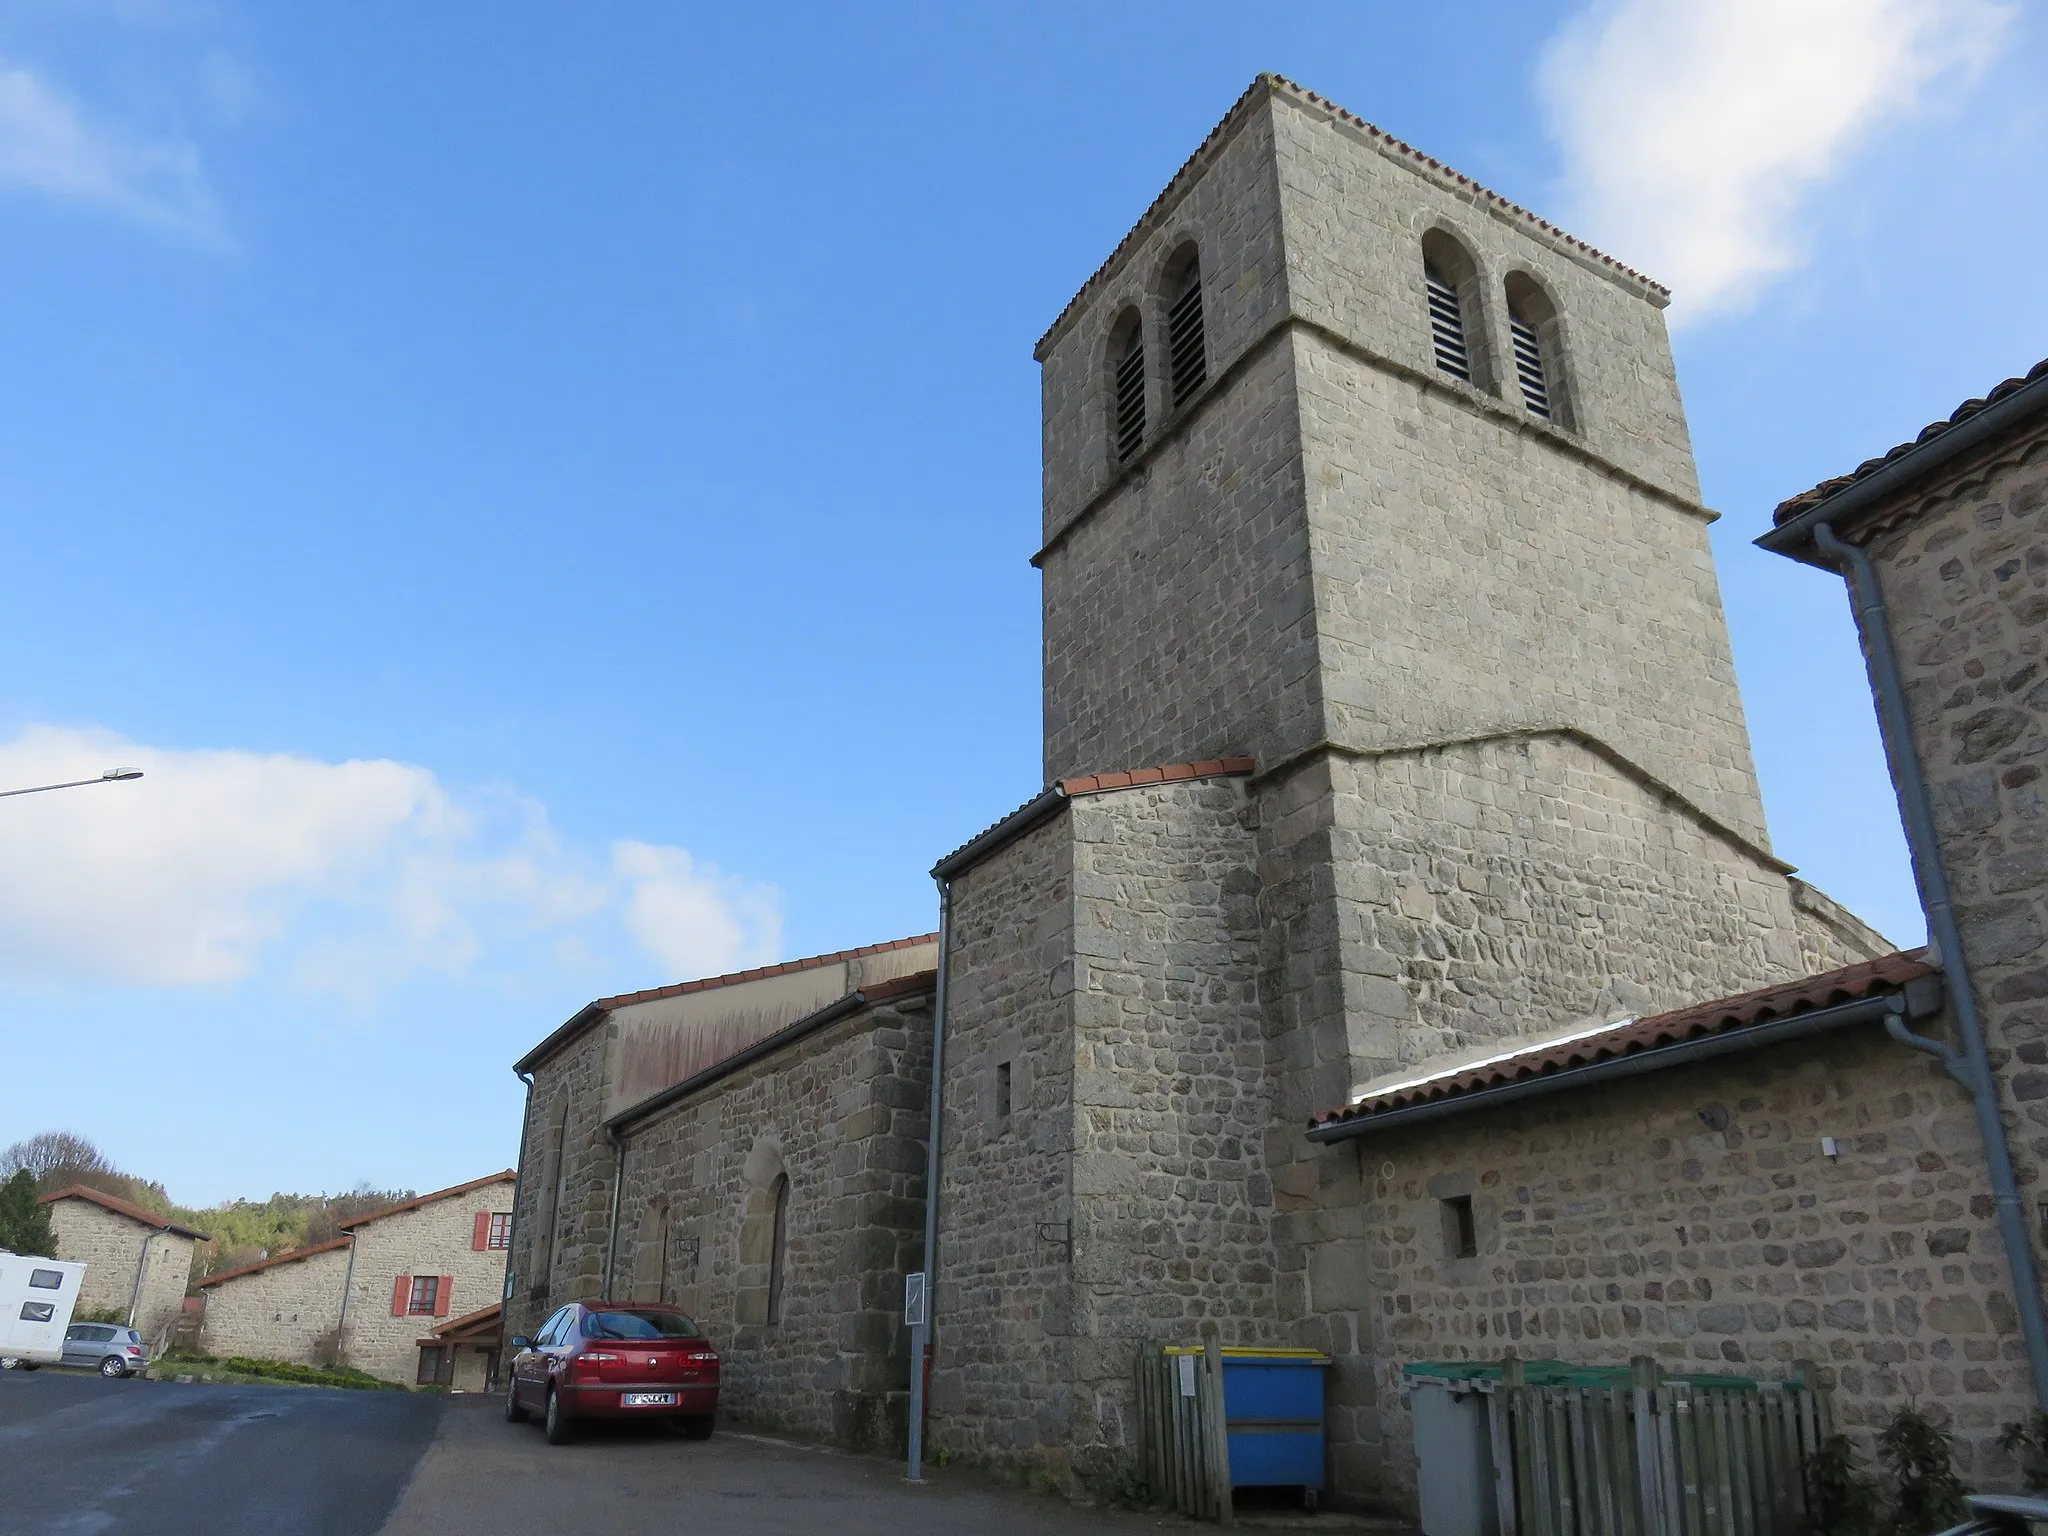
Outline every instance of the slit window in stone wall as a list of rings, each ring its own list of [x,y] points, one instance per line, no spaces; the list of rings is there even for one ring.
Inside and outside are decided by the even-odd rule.
[[[1113,409],[1113,434],[1117,463],[1130,463],[1143,446],[1146,424],[1146,376],[1142,324],[1137,310],[1129,309],[1118,319],[1111,338]]]
[[[1474,1258],[1477,1254],[1477,1240],[1476,1227],[1471,1195],[1459,1195],[1440,1201],[1446,1258]]]
[[[995,1109],[996,1117],[1000,1120],[1008,1120],[1012,1112],[1012,1063],[1002,1062],[996,1067],[996,1088]]]
[[[769,1276],[767,1322],[777,1325],[783,1318],[784,1281],[786,1265],[789,1192],[789,1180],[786,1173],[778,1178],[774,1191],[773,1240]]]
[[[1201,273],[1198,251],[1189,245],[1169,264],[1166,291],[1170,296],[1166,316],[1169,372],[1173,404],[1177,407],[1190,399],[1207,380],[1206,351]]]
[[[1511,314],[1510,324],[1517,374],[1526,410],[1532,415],[1546,421],[1552,417],[1548,383],[1537,331],[1517,314]]]

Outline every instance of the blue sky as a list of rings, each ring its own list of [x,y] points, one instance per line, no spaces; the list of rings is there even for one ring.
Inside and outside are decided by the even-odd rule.
[[[1750,549],[1774,502],[1893,443],[2048,352],[2048,304],[2034,278],[2046,224],[2048,30],[2037,7],[1972,0],[1607,0],[1600,4],[1161,6],[258,5],[175,0],[0,3],[0,631],[0,787],[135,761],[144,781],[0,803],[0,1032],[10,1054],[0,1139],[70,1127],[189,1202],[358,1183],[433,1188],[512,1161],[519,1089],[508,1062],[591,996],[923,930],[933,918],[929,863],[1038,787],[1036,337],[1258,70],[1282,71],[1674,285],[1676,342],[1778,851],[1902,942],[1920,928],[1840,585]]]

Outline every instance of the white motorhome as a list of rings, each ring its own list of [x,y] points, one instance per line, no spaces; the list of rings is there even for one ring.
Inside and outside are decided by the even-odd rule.
[[[59,1362],[86,1265],[0,1250],[0,1368],[34,1368],[41,1364]]]

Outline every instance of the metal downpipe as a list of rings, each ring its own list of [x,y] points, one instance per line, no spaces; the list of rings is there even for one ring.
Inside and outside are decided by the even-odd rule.
[[[519,1159],[515,1167],[515,1182],[513,1191],[511,1220],[507,1235],[507,1256],[502,1301],[509,1304],[513,1297],[516,1281],[516,1256],[519,1252],[518,1243],[519,1203],[524,1184],[525,1154],[531,1127],[531,1113],[534,1076],[514,1066],[515,1076],[524,1084],[525,1096],[523,1108]]]
[[[2048,1327],[2029,1231],[2017,1185],[1983,1029],[1936,837],[1930,797],[1917,750],[1885,604],[1874,566],[1863,548],[1839,539],[1825,521],[1812,529],[1816,547],[1837,564],[1849,585],[1867,665],[1882,720],[1884,740],[1930,934],[1941,961],[1962,1041],[1962,1050],[1943,1057],[1945,1067],[1970,1091],[1975,1107],[2032,1377],[2037,1407],[2048,1412]]]
[[[952,913],[949,879],[938,879],[940,904],[939,947],[933,1014],[933,1036],[928,1109],[926,1191],[923,1243],[925,1321],[913,1327],[911,1359],[907,1479],[921,1483],[926,1402],[926,1375],[935,1314],[937,1233],[942,1124],[944,1037],[947,1015],[949,966]]]

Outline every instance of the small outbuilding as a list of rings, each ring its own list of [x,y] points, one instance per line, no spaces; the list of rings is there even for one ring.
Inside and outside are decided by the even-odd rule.
[[[77,1185],[41,1197],[40,1203],[49,1207],[56,1238],[57,1257],[87,1265],[77,1307],[78,1312],[118,1313],[123,1324],[138,1330],[154,1355],[162,1353],[179,1318],[191,1271],[194,1249],[209,1236],[98,1189]]]

